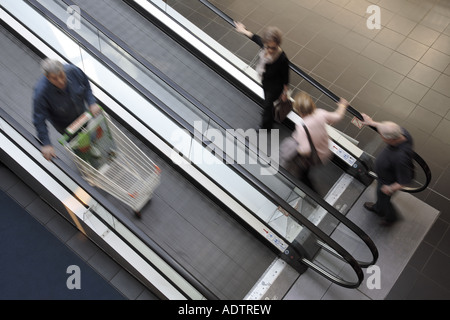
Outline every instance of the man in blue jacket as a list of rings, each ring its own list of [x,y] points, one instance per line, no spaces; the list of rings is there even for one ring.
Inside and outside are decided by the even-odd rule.
[[[54,148],[51,143],[46,122],[49,121],[57,131],[63,134],[68,126],[83,113],[89,109],[94,116],[98,115],[101,111],[94,97],[87,77],[81,69],[73,65],[68,64],[64,65],[59,61],[47,58],[42,61],[41,66],[44,74],[38,81],[34,89],[33,104],[33,123],[36,129],[39,140],[42,144],[41,151],[45,159],[50,160],[56,156]]]
[[[390,225],[397,220],[397,214],[395,209],[391,202],[391,198],[393,194],[411,182],[414,177],[413,152],[413,139],[406,129],[391,121],[376,122],[366,114],[362,114],[364,120],[364,124],[375,127],[386,145],[377,157],[375,164],[375,172],[378,176],[377,191],[377,200],[375,203],[371,202],[367,202],[363,205],[367,210],[372,211],[383,219],[381,225]]]

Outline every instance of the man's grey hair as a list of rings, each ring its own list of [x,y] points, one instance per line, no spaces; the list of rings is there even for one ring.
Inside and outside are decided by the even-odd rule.
[[[59,61],[54,59],[46,58],[41,63],[41,68],[45,76],[47,76],[50,74],[57,74],[61,71],[63,71],[63,64]]]
[[[403,134],[401,127],[397,124],[393,122],[389,121],[382,121],[377,127],[379,134],[380,134],[386,139],[390,140],[394,140],[400,138]]]

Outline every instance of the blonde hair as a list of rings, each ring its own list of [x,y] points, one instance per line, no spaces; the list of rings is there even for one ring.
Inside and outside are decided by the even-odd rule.
[[[263,43],[274,42],[279,46],[282,42],[282,33],[280,29],[274,26],[269,26],[264,29],[264,30],[261,37],[263,42]]]
[[[397,124],[391,121],[382,121],[377,127],[379,134],[383,136],[386,139],[391,140],[395,140],[400,138],[403,134],[401,127]]]
[[[294,98],[293,107],[294,111],[302,117],[312,114],[316,110],[316,106],[310,95],[303,91],[302,91],[298,93],[297,93]]]

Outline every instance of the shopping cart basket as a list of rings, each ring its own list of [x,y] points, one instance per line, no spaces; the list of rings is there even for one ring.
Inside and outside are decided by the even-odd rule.
[[[85,180],[90,184],[106,191],[131,207],[137,216],[140,216],[140,211],[151,198],[155,189],[160,184],[161,169],[150,159],[119,129],[112,123],[109,116],[102,111],[100,115],[93,117],[89,112],[85,112],[68,127],[65,134],[58,140],[69,152]]]

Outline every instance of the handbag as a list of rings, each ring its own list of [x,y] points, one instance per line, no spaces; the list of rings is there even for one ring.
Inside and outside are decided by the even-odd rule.
[[[293,108],[293,99],[291,96],[290,91],[288,91],[286,101],[282,100],[281,96],[275,101],[274,102],[274,107],[273,111],[274,115],[274,120],[279,123],[282,123]]]
[[[298,154],[294,159],[294,161],[300,168],[303,172],[307,171],[311,168],[315,166],[320,165],[322,162],[312,141],[309,131],[305,125],[303,123],[303,127],[307,135],[311,150],[311,151],[310,155],[306,156]]]

